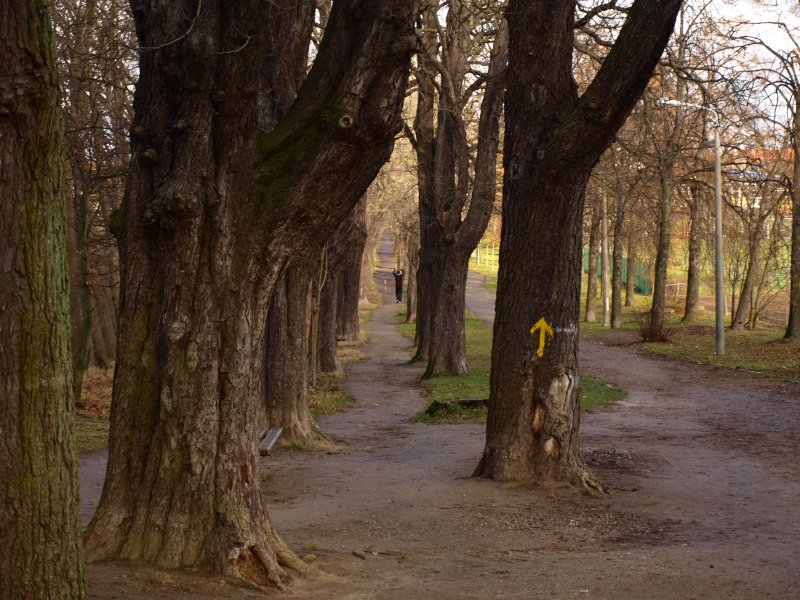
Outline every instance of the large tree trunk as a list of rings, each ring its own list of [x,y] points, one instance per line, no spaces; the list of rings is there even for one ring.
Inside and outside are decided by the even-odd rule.
[[[438,231],[433,225],[437,216],[436,203],[434,196],[434,174],[435,162],[434,157],[435,139],[434,124],[436,83],[435,79],[436,67],[433,61],[436,50],[436,40],[435,31],[438,17],[433,10],[425,10],[422,16],[423,31],[421,35],[422,48],[417,57],[418,67],[415,73],[417,81],[417,108],[414,123],[416,142],[419,222],[420,231],[419,242],[419,266],[417,270],[417,300],[415,354],[411,361],[428,360],[434,294],[435,274],[434,250]]]
[[[309,44],[311,40],[315,9],[317,4],[316,0],[293,0],[268,3],[266,19],[264,24],[267,30],[259,65],[259,85],[257,105],[257,119],[259,128],[265,132],[272,131],[287,114],[306,76]]]
[[[340,340],[357,342],[361,339],[359,309],[359,299],[361,268],[367,238],[366,215],[367,194],[359,202],[354,212],[352,224],[353,230],[349,236],[349,244],[345,249],[346,253],[338,281],[336,316],[337,322],[336,338]]]
[[[84,570],[82,558],[77,459],[72,430],[73,417],[68,276],[66,254],[66,212],[63,176],[63,128],[48,6],[45,1],[21,0],[0,4],[0,152],[0,330],[4,349],[0,353],[0,411],[3,415],[0,436],[0,588],[1,598],[85,598]]]
[[[314,267],[308,256],[317,253],[308,252],[295,256],[282,273],[273,291],[267,319],[265,374],[266,425],[283,427],[282,442],[301,442],[308,445],[315,445],[327,441],[314,422],[308,403],[308,328],[309,288]],[[257,120],[260,131],[271,132],[286,115],[305,77],[316,1],[312,0],[301,0],[290,4],[269,4],[267,21],[269,34],[262,50],[257,107]]]
[[[468,68],[464,54],[465,19],[461,0],[455,0],[449,4],[445,27],[440,30],[441,64],[439,75],[443,83],[438,87],[437,104],[437,127],[433,139],[432,168],[428,176],[432,178],[431,197],[426,203],[424,217],[422,198],[420,194],[420,226],[425,228],[425,235],[421,235],[420,272],[420,288],[423,293],[419,300],[418,346],[415,358],[427,358],[428,362],[425,375],[447,373],[438,367],[453,365],[459,370],[449,374],[462,375],[467,374],[463,334],[440,340],[436,320],[441,317],[447,308],[441,305],[448,255],[453,245],[452,235],[461,221],[461,209],[466,191],[464,177],[466,172],[464,168],[466,137],[458,106],[464,78]],[[443,324],[443,336],[458,329],[458,323]],[[429,63],[434,56],[419,54],[421,64]],[[438,352],[464,356],[437,357],[434,353],[435,344]],[[434,22],[437,18],[433,8],[426,13],[430,22]],[[463,322],[463,304],[460,316],[452,313],[452,318]],[[456,344],[448,349],[443,344]]]
[[[654,269],[654,283],[648,330],[649,339],[659,341],[665,339],[666,289],[671,236],[671,211],[672,195],[674,188],[674,179],[672,163],[662,164],[660,173],[661,177],[659,204],[659,230],[656,257]]]
[[[339,264],[334,264],[333,261],[335,252],[329,249],[323,285],[319,289],[318,309],[316,333],[316,371],[324,373],[335,373],[341,371],[341,365],[337,356],[336,323],[336,309],[338,288]]]
[[[266,379],[265,383],[266,411],[266,426],[283,428],[282,441],[302,441],[313,445],[327,440],[315,423],[310,411],[308,399],[308,331],[309,289],[312,271],[317,266],[310,261],[296,258],[284,271],[274,289],[270,301],[266,340]]]
[[[454,101],[445,94],[440,94],[440,123],[436,138],[435,178],[434,193],[437,214],[436,221],[429,226],[439,231],[433,236],[438,242],[432,246],[434,263],[432,285],[430,334],[428,364],[424,376],[443,375],[467,375],[465,328],[465,291],[467,282],[469,258],[488,225],[496,192],[496,163],[499,144],[499,124],[505,90],[505,68],[508,58],[507,27],[503,19],[498,28],[488,70],[489,77],[481,106],[473,188],[468,210],[462,221],[462,214],[467,198],[466,174],[468,170],[468,148],[464,123]],[[456,90],[461,89],[465,65],[462,36],[466,35],[466,21],[463,15],[453,12],[455,6],[463,8],[460,3],[452,6],[448,18],[448,31],[450,38],[445,54],[451,67],[450,76],[458,85],[446,86]]]
[[[414,2],[365,2],[347,0],[335,4],[318,58],[290,112],[270,134],[255,134],[257,82],[249,68],[262,56],[259,29],[266,21],[268,4],[256,0],[179,5],[153,1],[138,2],[133,11],[142,52],[132,135],[134,156],[122,216],[121,247],[122,285],[119,351],[115,378],[108,473],[101,501],[88,533],[87,552],[93,559],[116,558],[146,561],[165,568],[202,567],[260,583],[282,585],[291,574],[308,569],[273,532],[261,494],[257,455],[259,417],[263,412],[264,335],[268,298],[289,257],[320,239],[327,239],[350,211],[390,154],[399,121],[413,36]]]
[[[374,284],[373,279],[375,267],[375,259],[376,249],[383,233],[382,218],[379,223],[373,223],[372,226],[368,226],[368,233],[360,271],[360,302],[367,304],[370,302],[369,294],[370,288]]]
[[[582,240],[581,229],[585,188],[592,168],[642,92],[668,38],[681,1],[635,0],[616,42],[589,88],[579,99],[572,73],[572,46],[575,3],[570,0],[513,0],[507,10],[512,35],[506,122],[503,222],[500,265],[492,357],[492,376],[485,452],[475,474],[502,480],[556,480],[599,488],[582,462],[578,450],[580,401],[577,355]]]
[[[363,247],[363,239],[361,225],[363,214],[363,204],[361,200],[341,224],[324,251],[324,280],[320,290],[317,336],[317,368],[319,372],[331,373],[341,371],[342,367],[337,355],[337,343],[339,292],[341,288],[340,284],[347,261],[351,259],[354,247]]]
[[[601,222],[599,211],[593,208],[588,243],[588,258],[586,299],[584,320],[589,323],[593,323],[597,321],[596,310],[596,303],[598,287],[598,253]]]
[[[681,321],[688,322],[696,321],[699,302],[700,272],[701,239],[700,228],[702,209],[702,202],[699,196],[697,185],[693,184],[690,189],[691,198],[689,203],[690,223],[688,257],[687,288],[684,315]]]
[[[447,265],[440,273],[441,279],[437,287],[437,295],[434,305],[432,336],[428,364],[423,377],[427,378],[437,375],[468,375],[466,355],[465,318],[465,295],[468,272],[469,254],[465,256],[454,248],[440,249],[443,263]]]

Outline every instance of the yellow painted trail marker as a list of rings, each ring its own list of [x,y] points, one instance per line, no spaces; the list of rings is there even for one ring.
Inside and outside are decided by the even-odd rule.
[[[548,339],[553,337],[554,332],[543,316],[534,324],[530,331],[533,336],[538,329],[539,333],[539,346],[536,353],[537,357],[542,358],[543,356],[545,347]]]

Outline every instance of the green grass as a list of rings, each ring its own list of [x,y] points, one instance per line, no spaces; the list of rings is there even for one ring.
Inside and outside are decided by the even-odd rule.
[[[452,403],[446,413],[432,416],[425,413],[417,416],[415,421],[431,423],[485,423],[486,408],[467,410],[458,405],[459,400],[485,399],[489,397],[489,375],[491,367],[491,350],[492,328],[472,313],[466,312],[465,327],[468,366],[471,374],[463,377],[451,376],[434,377],[423,382],[427,397],[431,402]],[[581,377],[581,405],[584,410],[621,399],[627,393],[593,378]],[[414,334],[414,325],[401,324],[400,328],[404,335],[413,340]],[[397,316],[404,319],[404,312],[400,311]]]
[[[582,375],[581,380],[581,408],[585,411],[624,399],[628,395],[624,390],[611,386],[599,379]]]
[[[498,258],[495,256],[493,268],[482,261],[481,264],[477,264],[475,257],[470,258],[469,266],[470,270],[474,271],[484,276],[484,286],[490,290],[496,292],[497,288],[497,273],[498,269],[497,262]],[[488,252],[488,249],[484,248],[482,252]]]
[[[652,353],[702,364],[707,364],[728,369],[743,370],[764,375],[768,378],[800,382],[800,340],[788,341],[783,339],[783,331],[775,328],[756,330],[733,331],[726,329],[725,354],[721,356],[715,355],[715,331],[713,325],[695,324],[675,324],[670,331],[670,341],[666,343],[641,343],[640,347]]]
[[[101,449],[106,447],[108,442],[109,422],[108,417],[93,417],[77,415],[76,414],[73,427],[78,452],[86,452]]]
[[[318,373],[315,387],[309,387],[309,405],[313,416],[316,416],[335,413],[345,409],[355,401],[354,397],[344,391],[341,386],[344,377],[344,373]]]
[[[450,424],[485,424],[488,412],[486,406],[474,409],[464,408],[457,402],[453,402],[448,405],[446,410],[438,412],[432,415],[426,412],[422,412],[412,420],[423,423]]]
[[[637,347],[654,354],[700,364],[707,364],[722,368],[754,372],[771,379],[800,381],[800,340],[790,342],[783,339],[784,328],[762,320],[755,330],[732,331],[727,327],[731,315],[726,316],[726,353],[718,357],[715,352],[715,316],[712,310],[699,311],[696,320],[690,323],[681,323],[682,311],[677,309],[666,317],[667,342],[642,342],[638,332],[649,316],[651,296],[636,296],[635,306],[623,308],[623,329],[612,330],[603,327],[601,323],[580,322],[580,332],[591,337],[601,336],[604,341],[612,341],[616,336],[636,343]],[[636,336],[632,339],[629,332],[637,332]]]

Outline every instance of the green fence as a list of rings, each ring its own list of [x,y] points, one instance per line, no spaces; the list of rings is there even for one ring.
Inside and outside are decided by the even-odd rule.
[[[648,295],[652,293],[652,286],[645,266],[641,264],[636,264],[634,271],[634,289],[636,293]],[[583,271],[588,274],[589,254],[589,248],[588,245],[584,247],[583,256]],[[622,282],[627,285],[628,269],[628,262],[627,258],[623,258],[622,263]],[[597,274],[599,279],[602,275],[602,268],[599,251],[597,265],[598,263]]]

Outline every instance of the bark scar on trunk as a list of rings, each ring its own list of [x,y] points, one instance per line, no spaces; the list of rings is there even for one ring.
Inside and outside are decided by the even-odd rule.
[[[546,405],[550,410],[557,409],[557,412],[563,414],[574,387],[574,377],[569,374],[565,373],[562,376],[553,378],[546,399]]]

